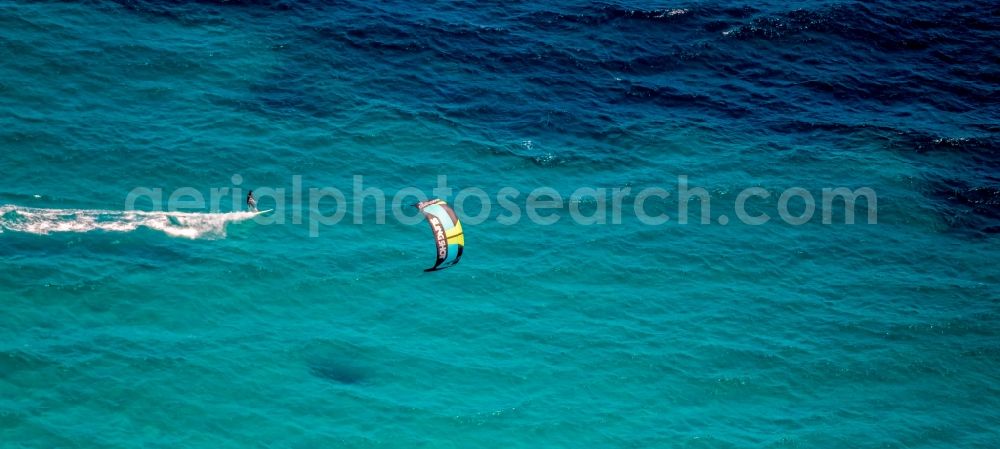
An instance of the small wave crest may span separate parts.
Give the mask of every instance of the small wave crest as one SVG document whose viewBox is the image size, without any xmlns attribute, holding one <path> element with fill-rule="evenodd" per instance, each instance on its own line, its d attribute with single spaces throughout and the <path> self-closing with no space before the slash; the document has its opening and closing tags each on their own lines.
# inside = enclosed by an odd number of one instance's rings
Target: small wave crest
<svg viewBox="0 0 1000 449">
<path fill-rule="evenodd" d="M 122 211 L 32 208 L 13 205 L 2 205 L 0 209 L 0 232 L 6 230 L 41 235 L 56 233 L 82 233 L 94 231 L 117 232 L 131 232 L 143 227 L 162 232 L 168 236 L 192 239 L 213 238 L 225 238 L 228 223 L 244 221 L 254 218 L 257 212 L 199 213 L 148 211 Z"/>
</svg>

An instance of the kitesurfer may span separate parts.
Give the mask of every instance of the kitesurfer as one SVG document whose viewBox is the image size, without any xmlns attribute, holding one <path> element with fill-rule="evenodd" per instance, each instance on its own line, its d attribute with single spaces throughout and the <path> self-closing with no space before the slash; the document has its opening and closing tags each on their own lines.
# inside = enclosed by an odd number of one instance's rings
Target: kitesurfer
<svg viewBox="0 0 1000 449">
<path fill-rule="evenodd" d="M 248 194 L 247 196 L 246 203 L 250 212 L 258 212 L 256 199 L 253 195 L 253 191 L 251 190 Z"/>
</svg>

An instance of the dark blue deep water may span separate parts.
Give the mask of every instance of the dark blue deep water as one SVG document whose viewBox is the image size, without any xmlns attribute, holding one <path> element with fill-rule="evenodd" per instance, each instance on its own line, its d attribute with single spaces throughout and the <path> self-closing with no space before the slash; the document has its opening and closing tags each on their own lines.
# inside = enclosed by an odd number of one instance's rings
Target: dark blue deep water
<svg viewBox="0 0 1000 449">
<path fill-rule="evenodd" d="M 0 1 L 0 447 L 602 448 L 1000 448 L 1000 4 L 987 1 L 622 2 L 182 1 Z M 293 186 L 352 191 L 356 177 L 390 195 L 408 186 L 430 195 L 442 175 L 454 189 L 517 190 L 520 204 L 534 188 L 550 187 L 567 201 L 547 213 L 557 223 L 503 222 L 506 210 L 467 201 L 465 258 L 456 268 L 426 274 L 434 249 L 426 224 L 377 219 L 376 201 L 294 203 Z M 209 193 L 212 188 L 257 189 L 263 208 L 280 208 L 265 221 L 238 212 L 243 195 L 178 215 L 156 213 L 154 200 L 137 204 L 149 213 L 123 212 L 127 195 L 137 187 Z M 798 226 L 779 219 L 780 193 L 795 186 L 819 198 L 823 188 L 870 189 L 877 193 L 877 223 L 868 223 L 863 200 L 851 226 L 841 202 L 832 208 L 832 225 L 816 218 Z M 571 217 L 574 208 L 597 211 L 599 202 L 572 193 L 582 187 L 631 190 L 619 223 L 584 225 Z M 710 224 L 699 224 L 696 200 L 684 225 L 676 190 L 679 175 L 711 195 Z M 751 186 L 774 193 L 749 203 L 773 219 L 758 227 L 735 220 L 732 209 L 740 191 Z M 638 221 L 633 198 L 651 186 L 672 192 L 643 209 L 672 219 L 656 226 Z M 341 223 L 310 229 L 308 216 L 344 211 Z M 808 207 L 800 197 L 789 206 L 796 216 Z M 267 188 L 284 188 L 285 208 Z"/>
</svg>

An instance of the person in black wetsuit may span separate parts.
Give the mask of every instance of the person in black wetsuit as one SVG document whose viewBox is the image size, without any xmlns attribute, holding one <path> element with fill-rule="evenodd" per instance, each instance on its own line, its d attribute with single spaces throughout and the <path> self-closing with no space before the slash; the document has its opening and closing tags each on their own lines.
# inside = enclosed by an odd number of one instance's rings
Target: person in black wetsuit
<svg viewBox="0 0 1000 449">
<path fill-rule="evenodd" d="M 248 193 L 246 201 L 248 208 L 251 212 L 256 212 L 258 211 L 257 207 L 257 203 L 256 199 L 253 195 L 253 191 L 252 190 Z"/>
</svg>

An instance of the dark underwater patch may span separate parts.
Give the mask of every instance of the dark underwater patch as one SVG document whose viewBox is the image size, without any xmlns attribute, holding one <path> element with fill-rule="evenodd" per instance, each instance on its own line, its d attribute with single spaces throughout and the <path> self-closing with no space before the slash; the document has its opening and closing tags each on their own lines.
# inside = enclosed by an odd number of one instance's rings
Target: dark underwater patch
<svg viewBox="0 0 1000 449">
<path fill-rule="evenodd" d="M 790 120 L 774 122 L 770 126 L 775 132 L 788 133 L 825 133 L 842 136 L 855 135 L 864 135 L 872 139 L 884 141 L 887 148 L 900 153 L 917 154 L 947 153 L 963 156 L 971 165 L 992 166 L 1000 167 L 1000 131 L 997 127 L 986 125 L 970 127 L 979 129 L 985 132 L 978 135 L 963 137 L 946 137 L 925 132 L 905 130 L 888 126 L 866 123 L 854 124 L 834 122 Z"/>
<path fill-rule="evenodd" d="M 1000 135 L 993 133 L 983 135 L 964 137 L 944 137 L 926 133 L 914 132 L 900 132 L 890 143 L 889 147 L 895 151 L 919 154 L 932 154 L 943 153 L 957 156 L 960 163 L 965 167 L 969 182 L 995 182 L 1000 183 Z"/>
<path fill-rule="evenodd" d="M 889 147 L 899 151 L 930 155 L 941 154 L 957 156 L 959 162 L 954 173 L 963 177 L 938 180 L 932 180 L 931 197 L 940 201 L 942 205 L 940 213 L 952 229 L 977 234 L 995 234 L 1000 232 L 1000 139 L 995 135 L 955 138 L 942 137 L 921 133 L 902 133 Z"/>
<path fill-rule="evenodd" d="M 345 362 L 328 358 L 326 359 L 309 360 L 308 364 L 309 370 L 312 375 L 325 380 L 341 384 L 349 385 L 353 385 L 365 383 L 369 379 L 370 375 L 368 372 L 358 367 Z"/>
<path fill-rule="evenodd" d="M 540 26 L 563 27 L 569 25 L 576 25 L 597 26 L 617 22 L 635 22 L 649 24 L 666 24 L 675 23 L 685 20 L 690 11 L 681 7 L 653 9 L 631 8 L 620 5 L 608 4 L 599 4 L 576 9 L 571 9 L 563 11 L 543 10 L 530 13 L 527 18 L 534 24 Z"/>
<path fill-rule="evenodd" d="M 238 21 L 238 17 L 233 14 L 237 12 L 246 13 L 250 16 L 257 17 L 295 11 L 300 3 L 293 0 L 228 0 L 107 0 L 103 2 L 95 2 L 98 7 L 106 8 L 113 5 L 135 14 L 161 18 L 192 25 Z"/>
<path fill-rule="evenodd" d="M 867 124 L 860 124 L 856 125 L 834 122 L 792 120 L 776 122 L 769 126 L 775 131 L 782 133 L 805 133 L 822 132 L 840 135 L 849 135 L 863 132 L 874 131 L 882 131 L 888 133 L 898 134 L 900 131 L 890 127 Z"/>
<path fill-rule="evenodd" d="M 627 101 L 644 103 L 648 102 L 666 108 L 688 108 L 710 112 L 718 112 L 729 118 L 740 118 L 748 116 L 751 112 L 749 108 L 734 104 L 727 101 L 697 92 L 685 92 L 668 86 L 648 87 L 641 85 L 630 85 L 626 88 L 621 88 L 623 98 Z"/>
<path fill-rule="evenodd" d="M 291 10 L 295 7 L 297 2 L 290 0 L 111 0 L 114 2 L 134 11 L 157 14 L 177 15 L 177 11 L 190 10 L 194 8 L 209 9 L 214 7 L 221 8 L 244 8 L 248 7 L 261 8 L 279 11 L 286 11 Z"/>
<path fill-rule="evenodd" d="M 856 2 L 812 10 L 797 9 L 781 13 L 754 16 L 745 23 L 727 33 L 730 38 L 772 40 L 793 38 L 805 41 L 815 40 L 821 35 L 834 35 L 849 41 L 861 42 L 884 51 L 905 51 L 922 50 L 941 43 L 961 43 L 972 44 L 981 40 L 973 31 L 996 30 L 995 16 L 985 12 L 997 7 L 986 3 L 979 5 L 942 5 L 937 8 L 931 8 L 900 4 L 868 4 Z M 945 30 L 959 35 L 941 32 Z"/>
<path fill-rule="evenodd" d="M 946 207 L 942 213 L 943 217 L 952 229 L 977 234 L 995 234 L 1000 233 L 1000 185 L 969 185 L 967 181 L 955 180 L 950 180 L 939 183 L 937 188 L 933 193 L 934 197 L 945 201 Z"/>
<path fill-rule="evenodd" d="M 1000 220 L 1000 187 L 992 186 L 979 186 L 961 190 L 957 190 L 952 193 L 952 198 L 957 202 L 965 205 L 972 209 L 973 212 L 984 217 L 995 221 Z"/>
<path fill-rule="evenodd" d="M 946 174 L 927 174 L 929 186 L 925 194 L 929 200 L 936 202 L 938 214 L 956 231 L 976 234 L 1000 232 L 1000 138 L 997 127 L 991 125 L 969 126 L 979 130 L 979 134 L 966 137 L 946 137 L 929 133 L 870 124 L 852 124 L 833 122 L 792 121 L 775 121 L 767 127 L 776 132 L 786 134 L 801 134 L 810 138 L 852 138 L 881 143 L 886 149 L 915 159 L 920 157 L 949 158 L 953 161 Z"/>
</svg>

